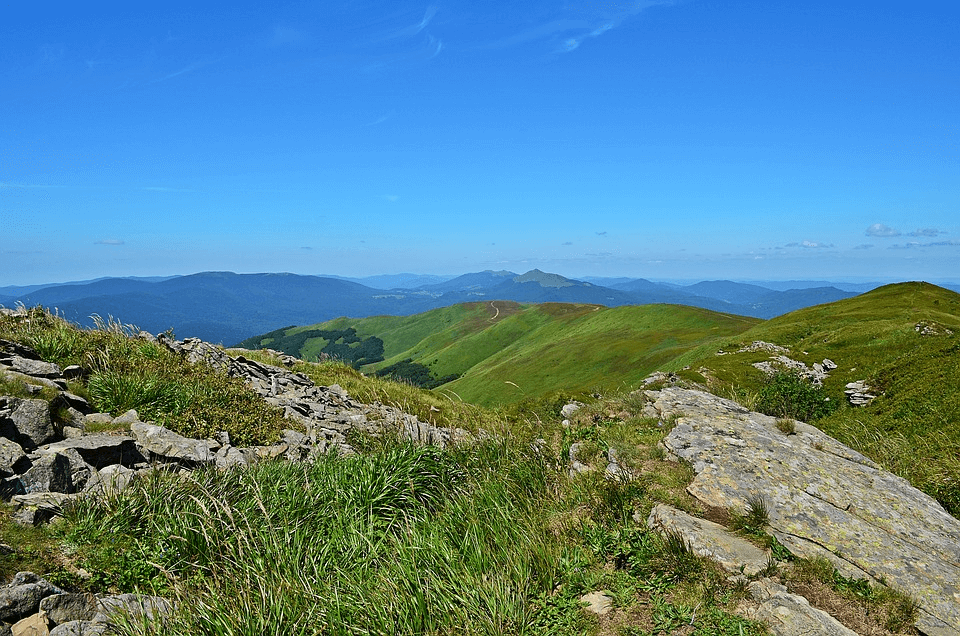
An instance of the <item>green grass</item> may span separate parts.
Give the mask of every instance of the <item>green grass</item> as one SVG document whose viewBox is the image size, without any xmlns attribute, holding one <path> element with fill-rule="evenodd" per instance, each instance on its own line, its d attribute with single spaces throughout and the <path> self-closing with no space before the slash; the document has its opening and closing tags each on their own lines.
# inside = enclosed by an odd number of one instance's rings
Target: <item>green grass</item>
<svg viewBox="0 0 960 636">
<path fill-rule="evenodd" d="M 453 399 L 490 407 L 504 406 L 562 391 L 568 393 L 595 392 L 612 393 L 635 387 L 645 376 L 693 346 L 736 335 L 759 322 L 755 319 L 728 315 L 695 308 L 666 305 L 609 308 L 592 305 L 549 303 L 527 306 L 506 300 L 453 306 L 408 317 L 342 318 L 317 325 L 284 330 L 291 339 L 306 329 L 336 329 L 355 328 L 360 337 L 376 336 L 384 341 L 385 360 L 361 369 L 370 373 L 408 359 L 427 367 L 434 379 L 462 376 L 437 388 L 435 392 Z M 274 339 L 269 346 L 277 349 L 279 340 Z M 300 353 L 307 358 L 310 352 L 305 348 Z M 246 342 L 261 342 L 256 337 Z"/>
<path fill-rule="evenodd" d="M 154 421 L 183 435 L 199 438 L 213 437 L 218 431 L 227 431 L 236 445 L 266 444 L 276 441 L 281 430 L 294 425 L 284 420 L 280 411 L 268 405 L 238 379 L 229 378 L 206 365 L 193 365 L 154 342 L 134 337 L 138 329 L 112 321 L 98 320 L 98 329 L 81 329 L 42 308 L 33 308 L 24 316 L 0 316 L 0 337 L 33 346 L 44 360 L 64 366 L 76 364 L 84 368 L 86 380 L 71 383 L 70 390 L 87 398 L 95 409 L 117 416 L 130 409 L 136 409 L 141 419 Z M 25 389 L 16 387 L 17 380 L 7 381 L 13 395 L 21 395 Z M 54 398 L 48 391 L 39 397 Z"/>
</svg>

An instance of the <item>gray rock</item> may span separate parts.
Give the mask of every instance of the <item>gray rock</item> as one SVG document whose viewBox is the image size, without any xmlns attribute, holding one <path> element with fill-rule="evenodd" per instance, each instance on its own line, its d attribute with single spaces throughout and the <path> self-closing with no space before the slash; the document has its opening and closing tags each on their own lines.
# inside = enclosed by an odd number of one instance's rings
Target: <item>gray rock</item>
<svg viewBox="0 0 960 636">
<path fill-rule="evenodd" d="M 126 412 L 112 419 L 111 423 L 117 425 L 129 425 L 140 421 L 138 413 L 135 409 L 131 409 Z"/>
<path fill-rule="evenodd" d="M 67 457 L 58 453 L 40 455 L 29 469 L 19 477 L 26 494 L 47 492 L 70 493 L 74 490 L 73 486 L 70 461 Z"/>
<path fill-rule="evenodd" d="M 49 403 L 44 400 L 34 399 L 6 398 L 6 406 L 0 409 L 0 434 L 18 443 L 25 448 L 31 449 L 56 439 L 57 431 L 51 419 Z"/>
<path fill-rule="evenodd" d="M 50 636 L 101 636 L 107 633 L 108 625 L 104 623 L 95 623 L 88 621 L 72 621 L 59 625 L 50 631 Z"/>
<path fill-rule="evenodd" d="M 151 622 L 160 621 L 170 615 L 174 609 L 171 602 L 161 597 L 133 594 L 122 594 L 99 599 L 97 611 L 93 621 L 100 623 L 111 623 L 119 613 L 135 619 L 144 618 Z"/>
<path fill-rule="evenodd" d="M 48 521 L 54 517 L 60 515 L 64 503 L 75 498 L 79 495 L 51 492 L 41 492 L 12 496 L 12 502 L 16 508 L 12 517 L 14 521 L 22 525 L 39 525 Z"/>
<path fill-rule="evenodd" d="M 45 614 L 47 619 L 55 625 L 58 625 L 75 621 L 89 621 L 93 619 L 98 609 L 97 599 L 93 594 L 85 593 L 66 593 L 47 596 L 40 601 L 39 610 Z"/>
<path fill-rule="evenodd" d="M 99 494 L 112 495 L 122 491 L 129 487 L 136 477 L 137 471 L 123 466 L 119 464 L 115 464 L 103 468 L 93 473 L 85 486 L 84 491 L 88 493 Z"/>
<path fill-rule="evenodd" d="M 22 472 L 28 469 L 30 463 L 25 453 L 20 445 L 13 441 L 0 437 L 0 477 L 8 477 Z"/>
<path fill-rule="evenodd" d="M 960 522 L 948 514 L 938 503 L 906 482 L 811 426 L 797 422 L 795 435 L 782 435 L 776 428 L 776 418 L 750 412 L 735 403 L 701 392 L 672 387 L 649 393 L 662 416 L 678 415 L 677 424 L 663 442 L 670 454 L 690 462 L 697 476 L 687 490 L 706 504 L 743 511 L 751 497 L 762 494 L 768 506 L 771 533 L 798 557 L 826 557 L 845 575 L 881 580 L 917 599 L 920 606 L 919 630 L 929 634 L 960 635 Z"/>
<path fill-rule="evenodd" d="M 9 584 L 0 588 L 0 620 L 12 623 L 37 613 L 42 599 L 53 594 L 63 593 L 62 591 L 31 572 L 19 572 Z"/>
<path fill-rule="evenodd" d="M 577 402 L 573 402 L 565 405 L 561 408 L 561 414 L 563 418 L 567 419 L 573 416 L 583 405 Z"/>
<path fill-rule="evenodd" d="M 38 454 L 61 453 L 66 454 L 71 450 L 75 451 L 86 463 L 98 469 L 115 464 L 120 464 L 130 467 L 147 461 L 144 456 L 137 447 L 134 438 L 126 435 L 115 435 L 105 433 L 88 435 L 77 438 L 72 438 L 49 444 L 37 449 Z"/>
<path fill-rule="evenodd" d="M 22 357 L 17 355 L 13 355 L 3 361 L 3 364 L 16 372 L 39 378 L 57 378 L 61 377 L 61 370 L 58 365 L 39 360 Z"/>
<path fill-rule="evenodd" d="M 136 422 L 131 425 L 131 432 L 141 450 L 149 452 L 151 458 L 156 458 L 162 461 L 179 461 L 194 465 L 211 464 L 215 462 L 216 452 L 220 446 L 213 442 L 186 438 L 158 425 L 140 422 Z"/>
<path fill-rule="evenodd" d="M 697 518 L 664 504 L 658 504 L 651 512 L 647 521 L 649 527 L 663 533 L 678 532 L 693 552 L 716 561 L 727 572 L 749 576 L 753 576 L 765 569 L 771 557 L 769 551 L 760 549 L 749 542 L 735 535 L 719 524 Z"/>
<path fill-rule="evenodd" d="M 808 636 L 812 634 L 827 636 L 857 636 L 855 632 L 847 628 L 823 610 L 812 607 L 804 597 L 788 593 L 783 586 L 765 579 L 751 583 L 748 587 L 753 597 L 761 603 L 759 608 L 748 617 L 765 622 L 776 636 Z"/>
</svg>

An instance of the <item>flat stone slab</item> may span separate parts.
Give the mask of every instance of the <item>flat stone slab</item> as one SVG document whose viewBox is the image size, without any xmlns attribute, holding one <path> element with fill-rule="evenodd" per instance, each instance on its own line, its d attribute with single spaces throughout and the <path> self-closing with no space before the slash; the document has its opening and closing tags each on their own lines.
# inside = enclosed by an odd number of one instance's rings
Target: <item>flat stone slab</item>
<svg viewBox="0 0 960 636">
<path fill-rule="evenodd" d="M 146 461 L 137 447 L 134 439 L 126 435 L 116 435 L 104 433 L 88 435 L 67 439 L 40 447 L 37 452 L 41 454 L 56 453 L 61 453 L 73 448 L 88 463 L 98 469 L 111 465 L 119 464 L 130 466 Z"/>
<path fill-rule="evenodd" d="M 960 521 L 948 514 L 934 499 L 813 427 L 799 422 L 790 436 L 777 429 L 776 418 L 749 411 L 736 403 L 700 391 L 670 387 L 647 393 L 661 417 L 677 416 L 676 425 L 663 442 L 668 454 L 689 461 L 697 475 L 687 491 L 709 505 L 743 512 L 752 497 L 762 497 L 769 512 L 771 533 L 798 557 L 828 557 L 845 576 L 859 576 L 881 581 L 914 597 L 921 607 L 917 628 L 929 635 L 960 636 Z"/>
<path fill-rule="evenodd" d="M 692 516 L 665 504 L 658 504 L 651 512 L 647 522 L 649 527 L 662 533 L 673 531 L 679 533 L 692 551 L 696 554 L 714 560 L 728 573 L 752 576 L 764 570 L 767 566 L 771 557 L 770 552 L 762 549 L 737 536 L 719 524 Z"/>
<path fill-rule="evenodd" d="M 761 603 L 755 611 L 750 613 L 749 618 L 765 622 L 776 636 L 807 636 L 814 634 L 825 636 L 858 636 L 855 632 L 846 627 L 823 610 L 812 607 L 804 597 L 788 593 L 783 585 L 774 583 L 767 578 L 750 584 L 749 589 L 753 597 Z"/>
</svg>

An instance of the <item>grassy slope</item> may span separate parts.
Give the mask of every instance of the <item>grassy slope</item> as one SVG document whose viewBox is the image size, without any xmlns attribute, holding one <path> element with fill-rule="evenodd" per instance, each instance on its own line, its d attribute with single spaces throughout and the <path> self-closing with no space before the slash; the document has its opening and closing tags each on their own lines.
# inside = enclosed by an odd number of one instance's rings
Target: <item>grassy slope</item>
<svg viewBox="0 0 960 636">
<path fill-rule="evenodd" d="M 760 324 L 723 344 L 723 350 L 732 351 L 756 339 L 791 347 L 791 357 L 811 364 L 830 357 L 839 366 L 823 384 L 829 396 L 845 403 L 843 390 L 846 383 L 863 379 L 880 393 L 872 404 L 862 408 L 844 407 L 816 423 L 820 428 L 897 472 L 939 499 L 956 514 L 960 509 L 960 397 L 957 386 L 960 375 L 960 294 L 926 283 L 905 283 L 886 286 L 854 298 L 800 310 Z M 765 377 L 749 364 L 770 358 L 768 353 L 758 352 L 716 356 L 716 348 L 709 344 L 677 358 L 668 366 L 676 371 L 689 364 L 702 372 L 686 372 L 689 379 L 706 382 L 717 393 L 732 395 L 749 404 Z M 935 326 L 940 335 L 922 335 L 915 329 L 918 322 Z"/>
<path fill-rule="evenodd" d="M 534 309 L 538 317 L 550 317 L 525 332 L 521 338 L 491 355 L 458 380 L 442 387 L 455 392 L 463 399 L 489 405 L 544 395 L 556 390 L 609 392 L 614 390 L 634 387 L 647 375 L 683 351 L 704 341 L 733 336 L 756 324 L 756 319 L 715 313 L 704 309 L 667 305 L 628 306 L 613 308 L 582 307 L 578 312 L 562 306 L 540 305 Z"/>
<path fill-rule="evenodd" d="M 454 394 L 465 401 L 490 406 L 543 395 L 558 390 L 574 391 L 609 390 L 636 385 L 642 378 L 683 351 L 704 341 L 734 336 L 760 322 L 756 319 L 722 314 L 703 309 L 669 305 L 632 306 L 609 308 L 594 305 L 550 303 L 526 305 L 506 300 L 453 306 L 407 317 L 342 318 L 317 325 L 287 330 L 290 336 L 306 329 L 334 329 L 355 328 L 360 337 L 377 336 L 384 341 L 385 361 L 365 368 L 368 373 L 408 358 L 429 367 L 435 378 L 455 374 L 464 376 L 440 389 Z M 309 339 L 300 352 L 305 359 L 326 344 L 319 338 L 316 345 Z"/>
</svg>

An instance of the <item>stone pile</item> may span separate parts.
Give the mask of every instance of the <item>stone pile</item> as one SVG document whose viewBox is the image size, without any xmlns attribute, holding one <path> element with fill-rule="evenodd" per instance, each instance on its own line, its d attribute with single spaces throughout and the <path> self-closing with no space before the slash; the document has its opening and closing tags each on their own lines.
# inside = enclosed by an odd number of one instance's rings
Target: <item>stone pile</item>
<svg viewBox="0 0 960 636">
<path fill-rule="evenodd" d="M 170 601 L 157 597 L 132 594 L 110 595 L 106 596 L 86 593 L 67 593 L 32 572 L 18 572 L 10 583 L 0 588 L 0 634 L 8 634 L 12 636 L 96 636 L 112 633 L 111 627 L 120 617 L 146 620 L 152 622 L 161 621 L 173 611 Z"/>
<path fill-rule="evenodd" d="M 868 385 L 862 379 L 858 381 L 847 383 L 844 392 L 847 397 L 849 403 L 854 406 L 865 406 L 871 403 L 877 396 L 872 393 L 874 389 Z"/>
<path fill-rule="evenodd" d="M 233 358 L 214 346 L 198 340 L 174 341 L 161 336 L 158 341 L 195 364 L 204 363 L 243 379 L 269 403 L 282 409 L 291 425 L 279 443 L 269 446 L 241 448 L 232 446 L 226 432 L 214 440 L 188 439 L 152 422 L 142 422 L 135 410 L 116 417 L 95 411 L 84 399 L 68 392 L 64 371 L 54 364 L 44 362 L 33 350 L 21 344 L 0 340 L 0 376 L 22 381 L 27 393 L 38 394 L 46 388 L 57 391 L 54 400 L 0 396 L 0 497 L 15 504 L 14 519 L 23 524 L 38 524 L 50 519 L 66 501 L 85 494 L 109 492 L 124 488 L 139 474 L 156 469 L 189 470 L 209 465 L 225 469 L 279 456 L 297 462 L 334 449 L 344 455 L 352 452 L 346 437 L 353 429 L 377 434 L 387 430 L 397 431 L 404 439 L 426 444 L 445 445 L 469 438 L 467 431 L 434 426 L 388 405 L 359 403 L 337 386 L 318 386 L 304 376 L 281 367 L 263 364 L 241 357 Z M 92 424 L 130 431 L 113 433 L 88 433 L 84 430 Z"/>
</svg>

